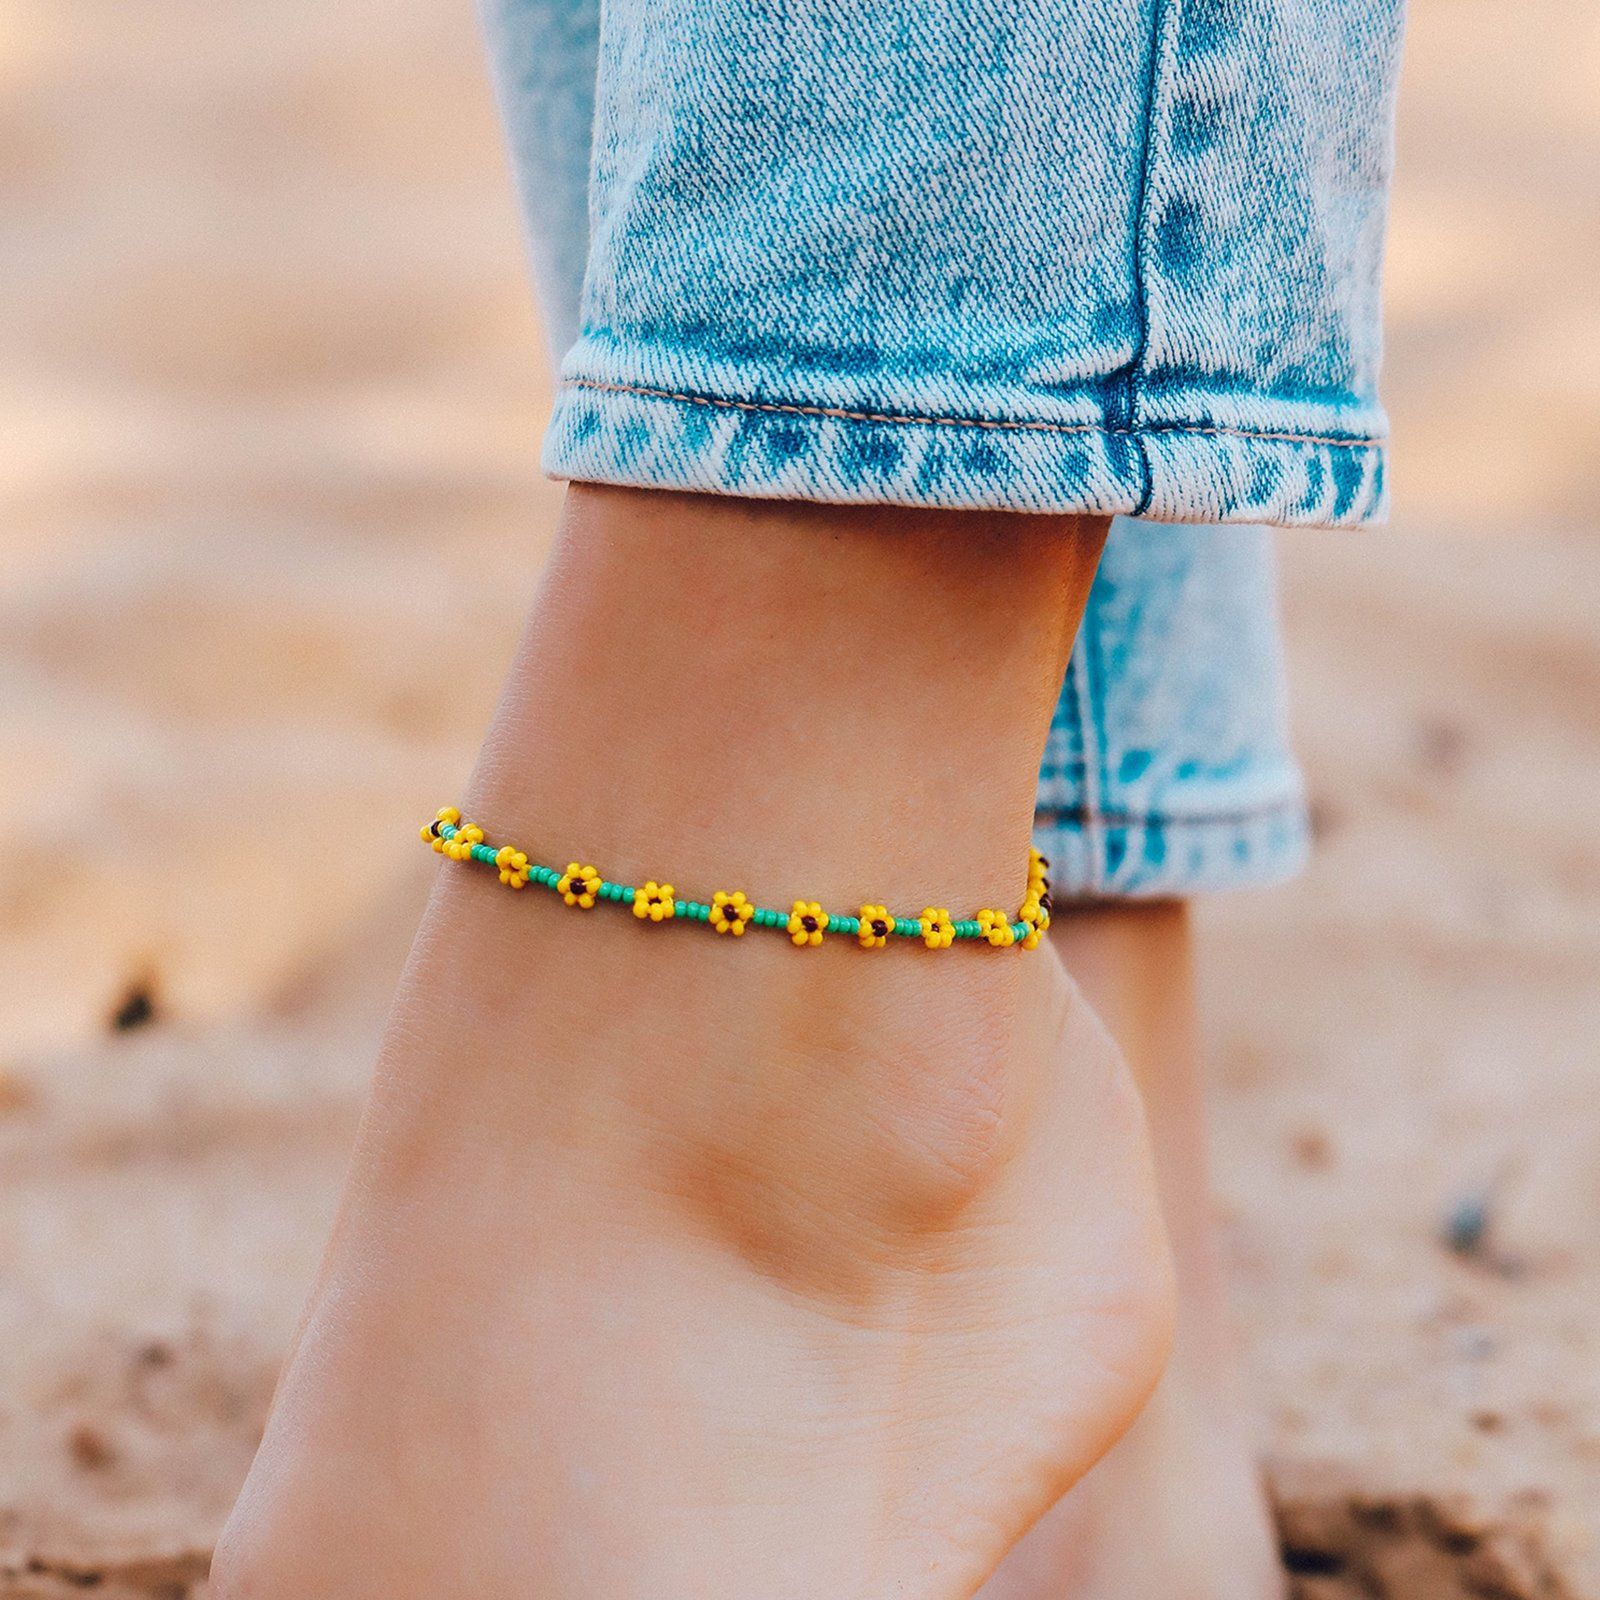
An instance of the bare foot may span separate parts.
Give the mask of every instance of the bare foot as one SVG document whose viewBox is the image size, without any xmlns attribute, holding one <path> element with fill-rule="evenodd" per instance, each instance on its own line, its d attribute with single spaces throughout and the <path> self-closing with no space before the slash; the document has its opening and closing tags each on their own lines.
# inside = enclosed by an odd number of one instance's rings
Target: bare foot
<svg viewBox="0 0 1600 1600">
<path fill-rule="evenodd" d="M 1021 1543 L 981 1592 L 980 1600 L 1143 1600 L 1154 1595 L 1179 1600 L 1284 1600 L 1286 1585 L 1259 1471 L 1239 1415 L 1222 1404 L 1212 1377 L 1170 1368 L 1151 1403 L 1112 1451 Z"/>
<path fill-rule="evenodd" d="M 1049 957 L 1020 966 L 1020 993 L 949 1003 L 901 956 L 878 998 L 850 994 L 849 950 L 801 977 L 786 950 L 726 949 L 680 929 L 670 956 L 632 949 L 651 935 L 618 922 L 567 938 L 545 925 L 560 908 L 486 903 L 460 886 L 436 906 L 387 1055 L 330 1262 L 216 1573 L 224 1599 L 313 1597 L 767 1597 L 968 1596 L 1025 1526 L 1110 1445 L 1145 1398 L 1163 1357 L 1165 1270 L 1146 1174 L 1140 1113 L 1119 1059 Z M 467 952 L 484 918 L 534 921 L 549 943 L 532 993 L 501 996 Z M 707 1004 L 708 960 L 724 997 Z"/>
<path fill-rule="evenodd" d="M 1074 907 L 1059 918 L 1051 940 L 1123 1047 L 1144 1095 L 1155 1147 L 1158 1177 L 1176 1258 L 1181 1303 L 1173 1358 L 1152 1402 L 1112 1452 L 1024 1539 L 981 1593 L 986 1600 L 1284 1600 L 1285 1582 L 1253 1447 L 1247 1401 L 1239 1376 L 1212 1220 L 1193 977 L 1192 937 L 1186 909 L 1171 902 Z"/>
<path fill-rule="evenodd" d="M 500 888 L 487 873 L 445 863 L 387 1037 L 337 1229 L 257 1461 L 215 1562 L 217 1600 L 882 1600 L 961 1600 L 1130 1423 L 1155 1384 L 1170 1336 L 1170 1275 L 1138 1098 L 1119 1055 L 1049 951 L 857 949 L 841 938 L 799 953 L 771 932 L 738 939 Z M 686 497 L 592 496 L 592 522 L 559 547 L 475 787 L 474 806 L 501 837 L 593 852 L 618 880 L 642 882 L 665 856 L 682 882 L 709 891 L 738 863 L 745 888 L 770 904 L 782 882 L 845 905 L 869 859 L 889 904 L 913 904 L 941 878 L 961 906 L 1018 894 L 1039 744 L 1096 546 L 1044 521 L 865 516 L 845 529 L 813 508 L 702 507 Z"/>
</svg>

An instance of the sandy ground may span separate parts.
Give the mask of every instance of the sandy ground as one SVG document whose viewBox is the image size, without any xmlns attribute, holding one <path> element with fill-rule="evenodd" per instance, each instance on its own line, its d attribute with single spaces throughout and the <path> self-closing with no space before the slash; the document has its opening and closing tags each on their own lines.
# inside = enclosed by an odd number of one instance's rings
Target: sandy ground
<svg viewBox="0 0 1600 1600">
<path fill-rule="evenodd" d="M 243 1471 L 335 1194 L 379 1011 L 428 874 L 411 849 L 415 817 L 459 786 L 535 572 L 556 499 L 531 471 L 544 404 L 539 350 L 490 111 L 464 6 L 146 0 L 139 8 L 12 0 L 0 49 L 0 420 L 0 803 L 0 1202 L 0 1597 L 200 1595 L 207 1546 Z M 1305 881 L 1204 908 L 1205 966 L 1223 1209 L 1290 1561 L 1304 1600 L 1598 1600 L 1600 1578 L 1600 852 L 1589 816 L 1600 776 L 1600 295 L 1600 19 L 1589 0 L 1422 0 L 1415 8 L 1390 289 L 1398 502 L 1391 536 L 1286 538 L 1285 577 L 1301 740 L 1317 798 L 1321 852 Z"/>
</svg>

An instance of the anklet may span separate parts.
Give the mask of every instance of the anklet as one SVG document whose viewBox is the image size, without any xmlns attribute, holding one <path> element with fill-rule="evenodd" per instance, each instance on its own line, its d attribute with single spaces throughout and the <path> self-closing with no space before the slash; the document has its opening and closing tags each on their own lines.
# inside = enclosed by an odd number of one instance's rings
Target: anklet
<svg viewBox="0 0 1600 1600">
<path fill-rule="evenodd" d="M 602 901 L 630 905 L 636 918 L 653 923 L 681 919 L 708 924 L 718 933 L 740 937 L 751 927 L 783 931 L 797 948 L 816 947 L 828 933 L 853 938 L 864 949 L 884 948 L 892 938 L 919 939 L 927 949 L 945 949 L 960 940 L 981 940 L 994 947 L 1036 948 L 1050 924 L 1051 902 L 1047 859 L 1030 846 L 1025 899 L 1015 916 L 987 907 L 968 919 L 954 920 L 946 908 L 928 907 L 917 917 L 896 917 L 882 905 L 864 904 L 856 914 L 827 913 L 814 901 L 796 900 L 788 912 L 753 905 L 742 891 L 716 891 L 709 902 L 678 898 L 672 885 L 649 880 L 642 887 L 609 882 L 591 865 L 573 861 L 563 871 L 531 862 L 526 852 L 509 845 L 498 848 L 486 842 L 482 827 L 463 821 L 457 808 L 445 807 L 421 831 L 421 838 L 439 853 L 457 861 L 474 861 L 497 868 L 501 885 L 520 890 L 531 882 L 557 893 L 567 906 L 588 911 Z"/>
</svg>

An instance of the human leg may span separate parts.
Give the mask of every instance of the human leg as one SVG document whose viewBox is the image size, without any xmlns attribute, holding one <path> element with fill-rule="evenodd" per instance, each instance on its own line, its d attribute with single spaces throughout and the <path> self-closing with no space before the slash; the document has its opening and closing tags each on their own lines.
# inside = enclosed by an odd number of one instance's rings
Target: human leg
<svg viewBox="0 0 1600 1600">
<path fill-rule="evenodd" d="M 1122 1429 L 1152 1386 L 1165 1348 L 1167 1277 L 1135 1098 L 1105 1038 L 1045 950 L 793 948 L 773 935 L 734 940 L 516 895 L 447 868 L 401 991 L 328 1262 L 217 1571 L 222 1596 L 589 1596 L 963 1596 Z M 470 796 L 498 832 L 593 856 L 633 882 L 669 869 L 679 883 L 849 904 L 869 886 L 900 907 L 1015 899 L 1043 732 L 1103 531 L 1083 522 L 830 510 L 577 490 Z"/>
</svg>

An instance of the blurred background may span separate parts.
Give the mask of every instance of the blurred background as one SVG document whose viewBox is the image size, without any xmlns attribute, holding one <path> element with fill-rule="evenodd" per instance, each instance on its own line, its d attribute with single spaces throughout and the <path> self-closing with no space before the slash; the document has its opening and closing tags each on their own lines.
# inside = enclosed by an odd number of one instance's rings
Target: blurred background
<svg viewBox="0 0 1600 1600">
<path fill-rule="evenodd" d="M 347 0 L 337 7 L 193 0 L 9 0 L 0 25 L 0 911 L 0 1599 L 200 1597 L 208 1545 L 243 1473 L 331 1210 L 380 1014 L 429 875 L 414 826 L 461 783 L 505 663 L 558 503 L 535 469 L 547 379 L 473 17 L 465 0 Z M 1395 518 L 1379 534 L 1296 534 L 1281 541 L 1299 737 L 1316 800 L 1318 860 L 1295 886 L 1206 904 L 1202 920 L 1222 1209 L 1290 1564 L 1302 1600 L 1598 1600 L 1600 1591 L 1600 552 L 1600 12 L 1592 0 L 1414 0 L 1388 283 Z"/>
</svg>

